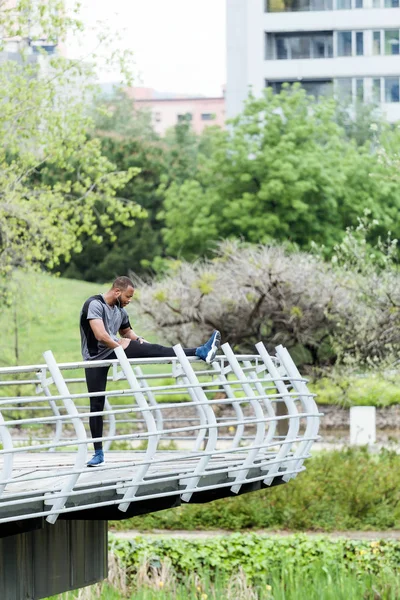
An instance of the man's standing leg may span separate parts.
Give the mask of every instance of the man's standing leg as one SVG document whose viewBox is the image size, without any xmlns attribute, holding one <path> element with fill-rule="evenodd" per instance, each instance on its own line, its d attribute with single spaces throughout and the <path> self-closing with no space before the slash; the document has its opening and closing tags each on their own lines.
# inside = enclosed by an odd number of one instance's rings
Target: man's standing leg
<svg viewBox="0 0 400 600">
<path fill-rule="evenodd" d="M 87 384 L 88 392 L 103 392 L 106 390 L 107 378 L 109 367 L 94 367 L 85 369 L 85 375 Z M 89 418 L 89 422 L 92 439 L 101 438 L 103 434 L 103 415 L 98 415 Z M 104 462 L 103 445 L 101 441 L 94 441 L 95 456 L 87 463 L 87 466 L 97 466 Z M 105 396 L 96 396 L 90 398 L 90 412 L 100 412 L 104 410 Z"/>
</svg>

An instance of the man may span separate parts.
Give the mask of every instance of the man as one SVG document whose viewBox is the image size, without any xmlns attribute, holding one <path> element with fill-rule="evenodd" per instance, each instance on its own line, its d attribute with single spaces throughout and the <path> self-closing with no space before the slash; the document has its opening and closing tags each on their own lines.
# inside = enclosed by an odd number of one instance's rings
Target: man
<svg viewBox="0 0 400 600">
<path fill-rule="evenodd" d="M 105 293 L 90 297 L 84 304 L 80 316 L 81 349 L 84 360 L 94 360 L 115 359 L 114 347 L 122 346 L 128 358 L 169 357 L 175 356 L 173 348 L 147 342 L 133 331 L 125 308 L 130 302 L 134 294 L 134 285 L 128 277 L 122 276 L 115 279 L 110 290 Z M 221 337 L 219 331 L 214 331 L 211 337 L 203 346 L 183 350 L 187 356 L 197 356 L 209 364 L 214 360 L 220 344 Z M 109 366 L 85 369 L 88 392 L 105 392 Z M 103 434 L 103 418 L 100 414 L 89 419 L 92 438 L 101 438 Z M 95 454 L 86 466 L 94 467 L 104 463 L 104 455 L 101 440 L 94 443 Z M 90 412 L 100 412 L 104 410 L 105 396 L 90 397 Z M 121 337 L 117 337 L 118 332 Z"/>
</svg>

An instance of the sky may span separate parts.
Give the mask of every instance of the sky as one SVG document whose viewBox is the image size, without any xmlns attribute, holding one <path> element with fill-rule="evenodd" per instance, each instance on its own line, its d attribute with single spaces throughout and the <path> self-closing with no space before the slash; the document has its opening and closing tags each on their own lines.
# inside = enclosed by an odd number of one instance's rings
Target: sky
<svg viewBox="0 0 400 600">
<path fill-rule="evenodd" d="M 134 85 L 141 85 L 165 92 L 187 93 L 192 95 L 221 96 L 226 77 L 225 38 L 225 0 L 82 0 L 80 16 L 85 25 L 85 33 L 81 40 L 68 39 L 66 49 L 68 58 L 88 57 L 96 46 L 96 38 L 92 30 L 100 26 L 95 24 L 102 20 L 113 32 L 118 32 L 121 37 L 118 48 L 126 48 L 134 51 L 135 69 L 135 78 Z M 99 71 L 100 81 L 116 81 L 119 76 L 117 69 L 109 72 L 104 68 Z M 67 6 L 71 6 L 74 0 L 67 0 Z M 102 64 L 101 59 L 97 58 L 98 63 Z"/>
</svg>

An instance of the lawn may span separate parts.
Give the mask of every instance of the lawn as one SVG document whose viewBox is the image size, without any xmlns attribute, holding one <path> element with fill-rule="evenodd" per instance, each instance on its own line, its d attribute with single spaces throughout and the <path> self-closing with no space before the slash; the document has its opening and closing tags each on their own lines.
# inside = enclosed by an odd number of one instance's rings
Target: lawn
<svg viewBox="0 0 400 600">
<path fill-rule="evenodd" d="M 43 351 L 52 350 L 58 362 L 81 361 L 79 323 L 79 314 L 84 301 L 93 294 L 105 292 L 109 287 L 108 283 L 102 285 L 41 274 L 27 276 L 20 276 L 19 284 L 13 292 L 11 306 L 3 308 L 0 318 L 0 329 L 2 333 L 0 344 L 0 366 L 21 365 L 43 363 Z M 134 314 L 131 319 L 133 327 L 137 327 Z"/>
</svg>

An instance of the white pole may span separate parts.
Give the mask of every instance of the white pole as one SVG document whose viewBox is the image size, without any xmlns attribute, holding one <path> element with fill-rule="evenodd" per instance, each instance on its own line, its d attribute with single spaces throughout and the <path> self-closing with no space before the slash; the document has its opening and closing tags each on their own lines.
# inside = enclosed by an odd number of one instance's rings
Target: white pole
<svg viewBox="0 0 400 600">
<path fill-rule="evenodd" d="M 350 445 L 370 445 L 376 443 L 376 408 L 373 406 L 352 406 L 350 409 Z"/>
</svg>

